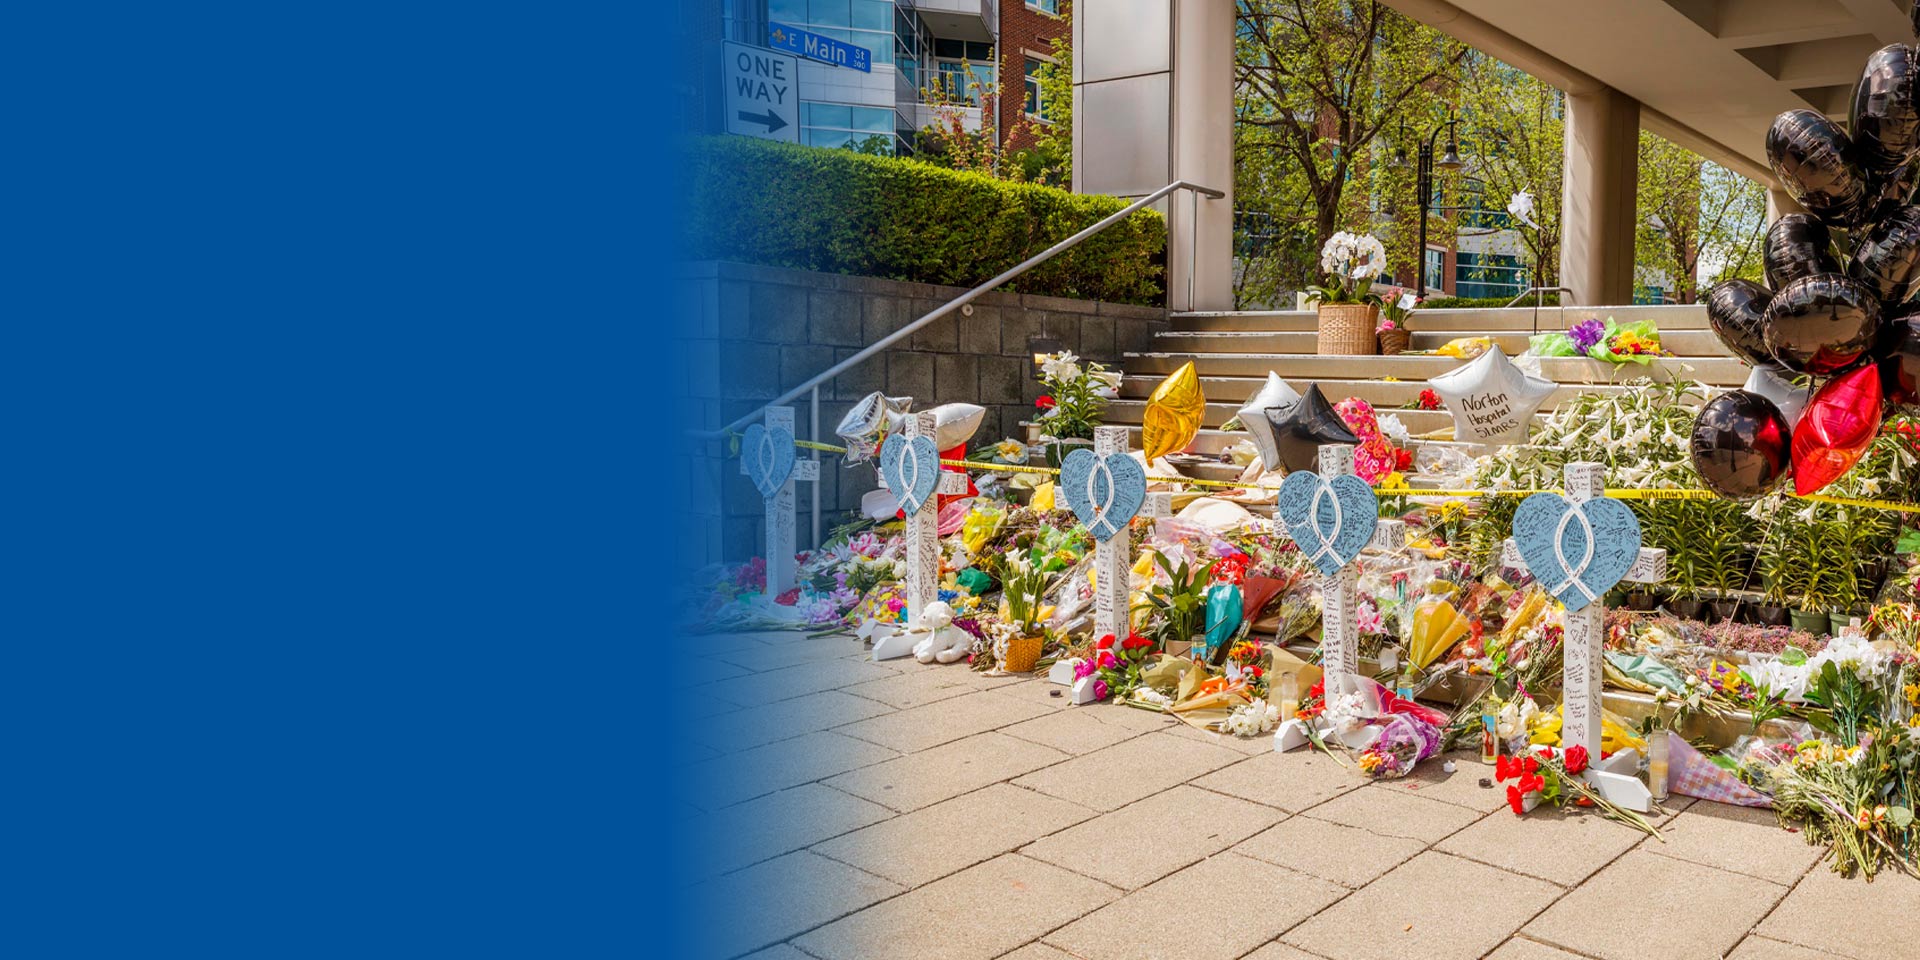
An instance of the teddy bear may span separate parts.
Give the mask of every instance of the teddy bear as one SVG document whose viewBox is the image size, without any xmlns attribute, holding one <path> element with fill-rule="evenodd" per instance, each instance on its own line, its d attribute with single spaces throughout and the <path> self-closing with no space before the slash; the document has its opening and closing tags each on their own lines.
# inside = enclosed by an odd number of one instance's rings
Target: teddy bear
<svg viewBox="0 0 1920 960">
<path fill-rule="evenodd" d="M 914 654 L 921 663 L 952 663 L 965 658 L 973 649 L 975 638 L 964 630 L 951 625 L 955 614 L 946 602 L 936 601 L 926 605 L 921 614 L 907 629 L 907 633 L 918 638 L 913 647 Z"/>
</svg>

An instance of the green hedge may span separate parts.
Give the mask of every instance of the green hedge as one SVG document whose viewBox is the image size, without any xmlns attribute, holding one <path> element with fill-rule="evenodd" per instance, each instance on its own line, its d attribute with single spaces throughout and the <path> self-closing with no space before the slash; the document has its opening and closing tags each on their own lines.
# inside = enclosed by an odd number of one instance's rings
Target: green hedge
<svg viewBox="0 0 1920 960">
<path fill-rule="evenodd" d="M 1472 309 L 1505 307 L 1512 298 L 1511 296 L 1484 298 L 1448 297 L 1432 297 L 1418 304 L 1420 309 Z M 1543 306 L 1557 306 L 1559 302 L 1559 293 L 1544 293 L 1539 300 Z M 1532 306 L 1536 300 L 1530 295 L 1526 300 L 1514 306 L 1519 307 Z"/>
<path fill-rule="evenodd" d="M 693 139 L 688 152 L 692 185 L 688 233 L 681 245 L 691 259 L 731 260 L 770 266 L 972 287 L 1125 206 L 1128 201 L 1006 181 L 899 158 L 861 155 L 845 150 L 803 147 L 732 136 Z M 1138 213 L 1033 269 L 1010 285 L 1019 292 L 1150 305 L 1163 303 L 1164 216 L 1150 210 Z"/>
</svg>

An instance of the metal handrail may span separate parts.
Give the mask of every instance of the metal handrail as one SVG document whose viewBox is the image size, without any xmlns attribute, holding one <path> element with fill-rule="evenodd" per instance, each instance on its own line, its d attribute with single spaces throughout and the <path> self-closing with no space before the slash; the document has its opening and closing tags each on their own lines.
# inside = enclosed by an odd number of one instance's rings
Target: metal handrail
<svg viewBox="0 0 1920 960">
<path fill-rule="evenodd" d="M 1184 180 L 1176 180 L 1138 200 L 977 286 L 811 378 L 718 430 L 696 432 L 696 436 L 708 438 L 723 437 L 760 418 L 766 407 L 786 404 L 858 365 L 930 323 L 958 310 L 983 294 L 1001 286 L 1038 265 L 1178 190 L 1188 190 L 1211 199 L 1223 199 L 1224 191 L 1198 185 Z M 817 397 L 814 429 L 817 434 Z"/>
<path fill-rule="evenodd" d="M 1531 287 L 1508 302 L 1504 308 L 1511 308 L 1528 297 L 1547 292 L 1557 292 L 1566 293 L 1571 297 L 1575 292 L 1572 288 L 1561 286 L 1550 286 L 1548 287 Z M 1540 300 L 1536 299 L 1536 308 Z"/>
</svg>

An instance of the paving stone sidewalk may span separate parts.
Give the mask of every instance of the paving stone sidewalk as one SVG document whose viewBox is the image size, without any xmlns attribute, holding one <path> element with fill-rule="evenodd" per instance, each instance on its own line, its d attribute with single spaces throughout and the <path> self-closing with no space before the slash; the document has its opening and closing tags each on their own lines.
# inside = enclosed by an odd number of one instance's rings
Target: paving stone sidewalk
<svg viewBox="0 0 1920 960">
<path fill-rule="evenodd" d="M 1408 779 L 1374 784 L 1320 754 L 1274 754 L 1270 738 L 1221 738 L 1146 711 L 1108 705 L 1072 707 L 1040 678 L 983 676 L 963 666 L 869 661 L 857 640 L 775 631 L 701 640 L 700 684 L 675 707 L 691 740 L 674 778 L 686 801 L 686 825 L 709 851 L 696 876 L 696 900 L 732 906 L 712 929 L 709 957 L 775 959 L 1175 960 L 1471 960 L 1911 959 L 1920 955 L 1920 881 L 1889 873 L 1870 883 L 1835 877 L 1798 835 L 1778 828 L 1770 813 L 1675 797 L 1661 821 L 1665 842 L 1584 812 L 1513 817 L 1476 756 L 1456 755 L 1453 775 L 1430 760 Z"/>
</svg>

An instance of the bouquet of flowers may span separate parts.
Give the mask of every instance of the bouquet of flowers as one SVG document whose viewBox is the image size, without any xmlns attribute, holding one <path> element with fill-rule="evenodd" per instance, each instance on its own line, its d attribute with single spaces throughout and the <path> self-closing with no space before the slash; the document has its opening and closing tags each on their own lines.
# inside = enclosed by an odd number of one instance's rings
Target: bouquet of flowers
<svg viewBox="0 0 1920 960">
<path fill-rule="evenodd" d="M 1400 777 L 1411 771 L 1417 762 L 1440 753 L 1441 733 L 1439 728 L 1412 714 L 1395 712 L 1383 727 L 1377 740 L 1360 754 L 1358 761 L 1361 770 L 1372 779 L 1391 779 Z"/>
<path fill-rule="evenodd" d="M 1325 284 L 1308 288 L 1321 302 L 1330 304 L 1379 302 L 1379 298 L 1371 292 L 1371 279 L 1384 271 L 1387 257 L 1384 247 L 1378 239 L 1368 234 L 1354 234 L 1341 231 L 1331 236 L 1322 249 L 1320 265 L 1326 275 Z"/>
<path fill-rule="evenodd" d="M 1589 318 L 1575 323 L 1564 333 L 1537 334 L 1530 339 L 1530 351 L 1539 356 L 1583 356 L 1614 363 L 1634 362 L 1646 365 L 1655 357 L 1666 355 L 1661 345 L 1659 331 L 1651 319 L 1621 326 L 1609 317 L 1604 320 Z"/>
<path fill-rule="evenodd" d="M 1502 755 L 1496 759 L 1496 781 L 1511 781 L 1506 790 L 1507 801 L 1516 816 L 1522 816 L 1540 802 L 1548 802 L 1561 807 L 1570 802 L 1599 809 L 1608 817 L 1638 828 L 1657 838 L 1660 832 L 1643 816 L 1614 804 L 1592 788 L 1579 775 L 1588 767 L 1589 759 L 1585 746 L 1574 745 L 1561 752 L 1549 747 L 1537 747 L 1525 754 L 1517 756 Z"/>
<path fill-rule="evenodd" d="M 1102 689 L 1109 695 L 1125 698 L 1141 685 L 1146 662 L 1155 645 L 1153 640 L 1132 633 L 1122 641 L 1111 634 L 1101 637 L 1095 644 L 1092 661 L 1099 678 L 1095 686 L 1096 695 L 1103 699 Z"/>
<path fill-rule="evenodd" d="M 1078 438 L 1091 439 L 1108 401 L 1116 396 L 1123 374 L 1108 369 L 1100 363 L 1082 360 L 1070 352 L 1040 356 L 1042 383 L 1047 392 L 1036 400 L 1040 421 L 1045 424 L 1046 433 L 1056 439 Z"/>
<path fill-rule="evenodd" d="M 1378 486 L 1388 475 L 1411 466 L 1412 459 L 1411 452 L 1397 449 L 1383 431 L 1372 405 L 1360 398 L 1348 398 L 1335 404 L 1335 409 L 1361 442 L 1354 449 L 1356 475 L 1371 485 Z"/>
</svg>

